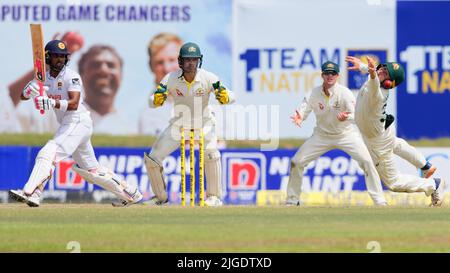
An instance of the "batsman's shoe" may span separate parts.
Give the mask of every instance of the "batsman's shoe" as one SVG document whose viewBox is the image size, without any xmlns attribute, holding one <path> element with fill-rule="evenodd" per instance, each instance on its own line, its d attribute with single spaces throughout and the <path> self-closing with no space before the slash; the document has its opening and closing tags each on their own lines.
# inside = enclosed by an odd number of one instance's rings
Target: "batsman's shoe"
<svg viewBox="0 0 450 273">
<path fill-rule="evenodd" d="M 441 206 L 443 202 L 444 198 L 445 181 L 444 180 L 439 178 L 435 178 L 436 188 L 433 192 L 431 196 L 431 202 L 432 200 L 431 206 Z"/>
<path fill-rule="evenodd" d="M 376 205 L 374 206 L 379 207 L 387 207 L 388 206 L 387 202 L 379 202 L 374 204 Z"/>
<path fill-rule="evenodd" d="M 155 195 L 154 197 L 153 197 L 149 200 L 145 202 L 144 203 L 144 204 L 152 206 L 163 206 L 168 204 L 168 200 L 167 199 L 164 201 L 159 200 Z"/>
<path fill-rule="evenodd" d="M 38 207 L 40 204 L 40 198 L 42 194 L 42 192 L 38 187 L 32 194 L 30 197 L 29 195 L 26 201 L 26 204 L 31 207 Z"/>
<path fill-rule="evenodd" d="M 300 206 L 300 201 L 298 199 L 288 198 L 285 203 L 286 206 Z"/>
<path fill-rule="evenodd" d="M 215 196 L 209 196 L 205 201 L 205 205 L 209 207 L 218 207 L 223 205 L 222 201 L 217 197 Z"/>
<path fill-rule="evenodd" d="M 135 204 L 139 203 L 142 199 L 143 197 L 139 190 L 136 189 L 136 190 L 131 196 L 133 200 L 132 201 L 124 200 L 120 200 L 120 202 L 113 202 L 112 205 L 114 207 L 127 207 L 132 205 Z"/>
<path fill-rule="evenodd" d="M 25 193 L 21 190 L 10 190 L 9 193 L 9 197 L 14 200 L 18 202 L 21 202 L 26 203 L 26 202 L 28 198 Z"/>
<path fill-rule="evenodd" d="M 425 170 L 421 170 L 421 177 L 426 178 L 428 178 L 432 176 L 437 169 L 437 167 L 433 166 L 432 165 L 429 169 Z"/>
</svg>

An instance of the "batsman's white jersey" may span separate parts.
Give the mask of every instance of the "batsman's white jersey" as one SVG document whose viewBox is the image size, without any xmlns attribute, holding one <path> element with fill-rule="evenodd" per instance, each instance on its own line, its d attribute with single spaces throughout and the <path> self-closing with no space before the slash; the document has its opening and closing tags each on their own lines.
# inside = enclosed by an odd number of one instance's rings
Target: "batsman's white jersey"
<svg viewBox="0 0 450 273">
<path fill-rule="evenodd" d="M 134 187 L 129 186 L 114 173 L 99 165 L 94 152 L 90 139 L 92 134 L 93 128 L 92 120 L 89 112 L 83 104 L 82 93 L 76 110 L 62 110 L 54 108 L 57 119 L 60 124 L 53 139 L 47 142 L 45 146 L 39 151 L 31 174 L 23 190 L 27 195 L 40 197 L 43 189 L 48 180 L 52 175 L 56 164 L 67 157 L 72 156 L 76 164 L 73 170 L 81 175 L 87 182 L 94 183 L 113 193 L 127 204 L 130 202 L 136 202 L 142 198 L 139 191 Z M 55 79 L 47 72 L 47 78 L 44 84 L 49 87 L 47 92 L 47 96 L 59 100 L 70 100 L 69 92 L 83 92 L 82 83 L 79 74 L 65 67 Z"/>
<path fill-rule="evenodd" d="M 371 159 L 370 155 L 354 122 L 355 98 L 352 92 L 346 87 L 337 83 L 329 90 L 330 96 L 325 95 L 322 85 L 313 89 L 309 97 L 304 99 L 298 110 L 304 121 L 312 110 L 316 116 L 317 122 L 313 135 L 302 145 L 294 156 L 291 161 L 291 171 L 287 191 L 287 204 L 293 204 L 298 203 L 301 190 L 304 169 L 309 163 L 328 151 L 334 149 L 340 149 L 348 153 L 352 158 L 358 162 L 365 174 L 365 180 L 368 192 L 375 204 L 382 204 L 386 202 L 384 196 L 380 180 L 375 167 Z M 347 120 L 343 121 L 338 120 L 337 115 L 342 112 L 350 112 Z"/>
<path fill-rule="evenodd" d="M 417 150 L 410 146 L 402 139 L 396 137 L 395 126 L 392 124 L 386 128 L 386 115 L 385 110 L 389 94 L 389 90 L 381 88 L 378 76 L 373 79 L 369 76 L 368 80 L 361 88 L 357 96 L 355 120 L 363 136 L 364 141 L 369 149 L 372 158 L 381 179 L 390 190 L 400 192 L 424 192 L 428 197 L 436 187 L 433 179 L 426 179 L 410 175 L 399 174 L 394 163 L 394 153 L 399 155 L 415 165 L 417 167 L 425 165 L 426 162 L 424 158 Z"/>
<path fill-rule="evenodd" d="M 52 77 L 49 71 L 47 71 L 46 76 L 46 80 L 44 85 L 49 87 L 47 92 L 47 96 L 54 99 L 63 100 L 69 100 L 68 91 L 83 93 L 82 82 L 80 75 L 76 72 L 66 67 L 58 74 L 56 78 Z M 81 120 L 83 115 L 90 115 L 83 103 L 83 94 L 81 94 L 78 109 L 74 111 L 62 111 L 59 109 L 54 108 L 54 109 L 58 123 L 63 124 L 67 124 Z"/>
</svg>

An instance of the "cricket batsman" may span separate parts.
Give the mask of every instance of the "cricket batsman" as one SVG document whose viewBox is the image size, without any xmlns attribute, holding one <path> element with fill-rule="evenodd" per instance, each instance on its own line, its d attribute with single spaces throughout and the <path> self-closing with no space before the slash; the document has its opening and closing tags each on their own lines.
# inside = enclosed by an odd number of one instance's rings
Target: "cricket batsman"
<svg viewBox="0 0 450 273">
<path fill-rule="evenodd" d="M 394 164 L 394 153 L 398 154 L 412 163 L 417 166 L 423 166 L 421 169 L 423 177 L 430 177 L 435 169 L 419 154 L 417 150 L 410 146 L 403 140 L 396 137 L 395 126 L 392 126 L 394 119 L 393 115 L 388 115 L 385 111 L 389 94 L 391 89 L 399 85 L 404 81 L 405 75 L 403 67 L 398 62 L 389 62 L 376 66 L 373 58 L 367 57 L 368 65 L 363 64 L 360 59 L 348 55 L 345 60 L 354 66 L 348 67 L 349 70 L 361 71 L 363 73 L 369 73 L 369 78 L 359 91 L 357 98 L 355 114 L 355 120 L 361 132 L 381 179 L 389 190 L 396 192 L 424 192 L 427 196 L 431 196 L 431 206 L 441 206 L 444 199 L 444 193 L 445 183 L 444 179 L 438 178 L 423 178 L 399 173 Z"/>
<path fill-rule="evenodd" d="M 82 102 L 83 85 L 79 74 L 67 67 L 70 54 L 65 43 L 60 40 L 51 40 L 45 47 L 45 61 L 49 68 L 46 73 L 46 79 L 44 85 L 44 95 L 40 96 L 38 83 L 34 80 L 30 81 L 24 88 L 21 96 L 22 100 L 33 99 L 37 110 L 54 110 L 59 126 L 53 138 L 41 149 L 37 155 L 34 166 L 27 182 L 22 190 L 10 190 L 10 197 L 16 201 L 23 202 L 32 207 L 39 206 L 44 187 L 52 176 L 56 164 L 67 157 L 72 156 L 75 162 L 72 169 L 90 183 L 96 184 L 114 194 L 122 201 L 115 206 L 127 206 L 138 202 L 142 199 L 142 195 L 136 187 L 129 185 L 115 173 L 105 167 L 99 165 L 94 153 L 90 138 L 92 134 L 93 124 L 90 114 Z"/>
<path fill-rule="evenodd" d="M 223 86 L 216 75 L 201 68 L 203 56 L 198 45 L 189 41 L 181 47 L 178 58 L 179 69 L 169 73 L 162 79 L 156 90 L 150 98 L 149 107 L 155 108 L 163 105 L 169 94 L 174 98 L 174 117 L 169 121 L 169 125 L 158 137 L 152 146 L 151 153 L 144 153 L 144 159 L 151 186 L 155 196 L 147 202 L 151 205 L 162 205 L 168 202 L 168 196 L 166 190 L 166 184 L 164 180 L 164 172 L 162 163 L 165 158 L 180 146 L 180 135 L 181 129 L 202 129 L 205 136 L 205 161 L 206 195 L 205 206 L 221 206 L 221 168 L 220 153 L 217 147 L 217 138 L 214 125 L 215 120 L 209 105 L 209 98 L 212 93 L 221 105 L 233 103 L 235 99 L 233 92 Z"/>
<path fill-rule="evenodd" d="M 317 123 L 312 136 L 305 141 L 291 160 L 291 167 L 287 190 L 287 196 L 286 205 L 300 205 L 300 196 L 304 169 L 310 162 L 315 160 L 321 155 L 333 149 L 340 149 L 346 152 L 357 162 L 364 172 L 367 190 L 375 205 L 382 206 L 387 206 L 379 176 L 370 156 L 370 154 L 354 122 L 355 102 L 355 98 L 352 92 L 346 87 L 338 83 L 340 69 L 336 63 L 328 61 L 322 64 L 322 72 L 323 84 L 313 89 L 308 99 L 305 97 L 302 103 L 291 118 L 296 125 L 300 126 L 303 121 L 307 119 L 308 115 L 313 111 L 317 119 Z"/>
</svg>

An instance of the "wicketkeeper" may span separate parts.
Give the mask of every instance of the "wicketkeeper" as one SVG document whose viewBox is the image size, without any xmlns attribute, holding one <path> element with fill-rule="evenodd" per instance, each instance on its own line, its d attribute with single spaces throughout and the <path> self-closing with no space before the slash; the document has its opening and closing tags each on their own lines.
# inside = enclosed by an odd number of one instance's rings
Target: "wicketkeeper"
<svg viewBox="0 0 450 273">
<path fill-rule="evenodd" d="M 178 59 L 180 69 L 165 75 L 148 103 L 152 109 L 163 105 L 169 93 L 174 99 L 174 111 L 175 115 L 169 122 L 169 126 L 162 132 L 154 143 L 151 152 L 144 154 L 145 163 L 152 189 L 155 195 L 148 203 L 152 205 L 161 205 L 168 202 L 168 198 L 162 162 L 170 154 L 180 146 L 180 128 L 203 130 L 205 137 L 205 161 L 206 195 L 205 206 L 221 206 L 221 166 L 220 153 L 217 147 L 217 138 L 214 125 L 215 120 L 209 105 L 209 99 L 212 93 L 221 105 L 234 103 L 234 94 L 221 83 L 216 75 L 201 68 L 203 56 L 197 44 L 189 42 L 181 47 Z"/>
</svg>

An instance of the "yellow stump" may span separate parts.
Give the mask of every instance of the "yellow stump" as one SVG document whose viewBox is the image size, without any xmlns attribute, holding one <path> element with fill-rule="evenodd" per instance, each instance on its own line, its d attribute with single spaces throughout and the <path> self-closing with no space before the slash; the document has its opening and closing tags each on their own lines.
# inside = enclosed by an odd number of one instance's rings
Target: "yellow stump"
<svg viewBox="0 0 450 273">
<path fill-rule="evenodd" d="M 181 205 L 184 206 L 186 205 L 186 178 L 185 159 L 185 133 L 183 128 L 182 128 L 180 133 L 181 135 L 181 144 L 180 142 L 181 148 Z"/>
<path fill-rule="evenodd" d="M 194 129 L 191 129 L 190 132 L 190 206 L 195 206 L 195 157 L 195 138 Z"/>
<path fill-rule="evenodd" d="M 200 129 L 199 136 L 199 202 L 201 207 L 205 205 L 204 202 L 204 138 L 203 131 L 204 130 Z"/>
</svg>

